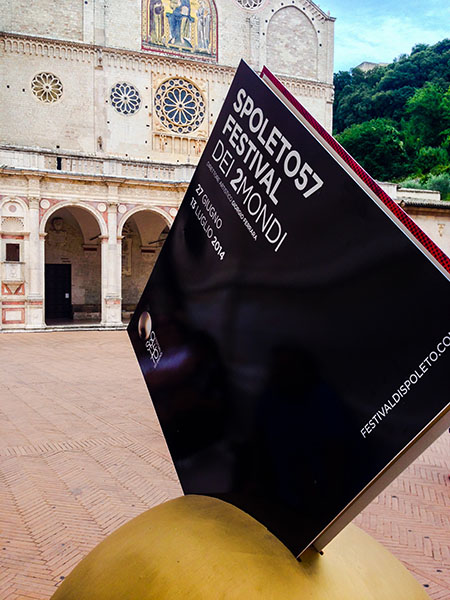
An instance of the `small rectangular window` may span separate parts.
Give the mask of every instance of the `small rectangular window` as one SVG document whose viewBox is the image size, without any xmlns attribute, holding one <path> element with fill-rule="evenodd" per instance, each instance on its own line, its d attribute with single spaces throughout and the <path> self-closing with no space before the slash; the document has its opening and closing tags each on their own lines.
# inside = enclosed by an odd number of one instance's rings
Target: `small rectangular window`
<svg viewBox="0 0 450 600">
<path fill-rule="evenodd" d="M 20 245 L 15 243 L 7 243 L 6 246 L 6 261 L 11 262 L 20 262 Z"/>
</svg>

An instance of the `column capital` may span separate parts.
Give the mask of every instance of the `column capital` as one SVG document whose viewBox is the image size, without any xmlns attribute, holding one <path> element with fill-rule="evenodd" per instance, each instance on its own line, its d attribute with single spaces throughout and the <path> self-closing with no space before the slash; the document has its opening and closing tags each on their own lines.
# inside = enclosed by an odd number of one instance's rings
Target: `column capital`
<svg viewBox="0 0 450 600">
<path fill-rule="evenodd" d="M 34 197 L 40 198 L 40 182 L 42 178 L 42 176 L 36 175 L 27 175 L 28 185 L 28 196 L 29 198 Z"/>
<path fill-rule="evenodd" d="M 39 211 L 39 206 L 40 198 L 36 196 L 28 196 L 28 201 L 30 210 L 31 209 L 38 209 Z"/>
<path fill-rule="evenodd" d="M 114 182 L 107 182 L 108 196 L 108 204 L 115 204 L 119 202 L 119 185 L 121 184 Z"/>
</svg>

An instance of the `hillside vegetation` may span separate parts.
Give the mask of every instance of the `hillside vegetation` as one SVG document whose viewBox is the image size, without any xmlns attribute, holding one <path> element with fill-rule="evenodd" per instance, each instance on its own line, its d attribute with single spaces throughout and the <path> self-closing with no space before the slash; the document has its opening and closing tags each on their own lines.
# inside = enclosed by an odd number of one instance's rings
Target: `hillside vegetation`
<svg viewBox="0 0 450 600">
<path fill-rule="evenodd" d="M 446 39 L 432 46 L 421 44 L 414 47 L 410 55 L 403 55 L 387 66 L 379 67 L 365 73 L 358 69 L 337 72 L 334 77 L 335 93 L 334 118 L 334 132 L 338 140 L 372 176 L 379 180 L 401 181 L 403 185 L 440 190 L 444 199 L 450 199 L 450 39 Z"/>
</svg>

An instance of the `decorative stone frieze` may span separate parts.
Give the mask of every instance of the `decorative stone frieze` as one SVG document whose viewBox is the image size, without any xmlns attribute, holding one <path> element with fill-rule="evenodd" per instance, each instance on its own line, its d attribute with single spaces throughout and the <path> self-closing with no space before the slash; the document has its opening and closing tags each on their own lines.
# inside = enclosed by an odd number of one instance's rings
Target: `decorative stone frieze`
<svg viewBox="0 0 450 600">
<path fill-rule="evenodd" d="M 238 4 L 243 8 L 250 11 L 254 11 L 260 9 L 265 2 L 265 0 L 236 0 L 237 4 Z"/>
</svg>

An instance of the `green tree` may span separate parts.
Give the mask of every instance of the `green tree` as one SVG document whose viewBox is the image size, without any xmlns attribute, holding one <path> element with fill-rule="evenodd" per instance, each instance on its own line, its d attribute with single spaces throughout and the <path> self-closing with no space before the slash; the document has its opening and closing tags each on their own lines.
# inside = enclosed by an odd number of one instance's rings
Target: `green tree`
<svg viewBox="0 0 450 600">
<path fill-rule="evenodd" d="M 437 173 L 445 169 L 449 162 L 449 156 L 447 150 L 442 147 L 422 147 L 419 151 L 414 161 L 414 168 L 417 174 L 423 174 L 433 172 Z"/>
<path fill-rule="evenodd" d="M 414 147 L 418 149 L 425 146 L 439 146 L 441 141 L 442 125 L 442 106 L 444 92 L 439 85 L 432 83 L 426 83 L 422 88 L 418 89 L 412 97 L 406 102 L 407 127 L 407 131 L 409 139 Z"/>
<path fill-rule="evenodd" d="M 442 173 L 438 175 L 434 175 L 428 178 L 427 182 L 425 184 L 425 188 L 427 189 L 440 191 L 441 195 L 441 199 L 446 200 L 450 200 L 450 172 Z"/>
<path fill-rule="evenodd" d="M 375 92 L 372 96 L 372 104 L 374 117 L 381 116 L 392 119 L 398 123 L 400 123 L 405 113 L 405 104 L 415 93 L 415 88 L 411 86 L 405 86 L 392 90 Z"/>
<path fill-rule="evenodd" d="M 377 118 L 366 122 L 350 126 L 342 133 L 338 135 L 337 139 L 344 147 L 374 178 L 382 180 L 390 180 L 405 176 L 408 172 L 408 159 L 400 131 L 396 128 L 391 120 L 383 118 Z"/>
<path fill-rule="evenodd" d="M 450 152 L 450 85 L 449 87 L 443 96 L 441 102 L 441 116 L 442 122 L 441 124 L 442 130 L 440 134 L 441 138 L 441 146 L 445 148 Z"/>
<path fill-rule="evenodd" d="M 445 39 L 432 46 L 421 44 L 414 47 L 410 55 L 403 55 L 385 67 L 378 67 L 367 72 L 356 69 L 338 72 L 334 77 L 335 91 L 334 116 L 334 127 L 335 133 L 341 132 L 350 125 L 379 117 L 387 117 L 396 121 L 398 128 L 405 113 L 406 103 L 412 98 L 417 90 L 422 88 L 426 83 L 435 85 L 442 91 L 447 89 L 450 84 L 450 39 Z M 427 141 L 427 145 L 436 145 Z"/>
</svg>

